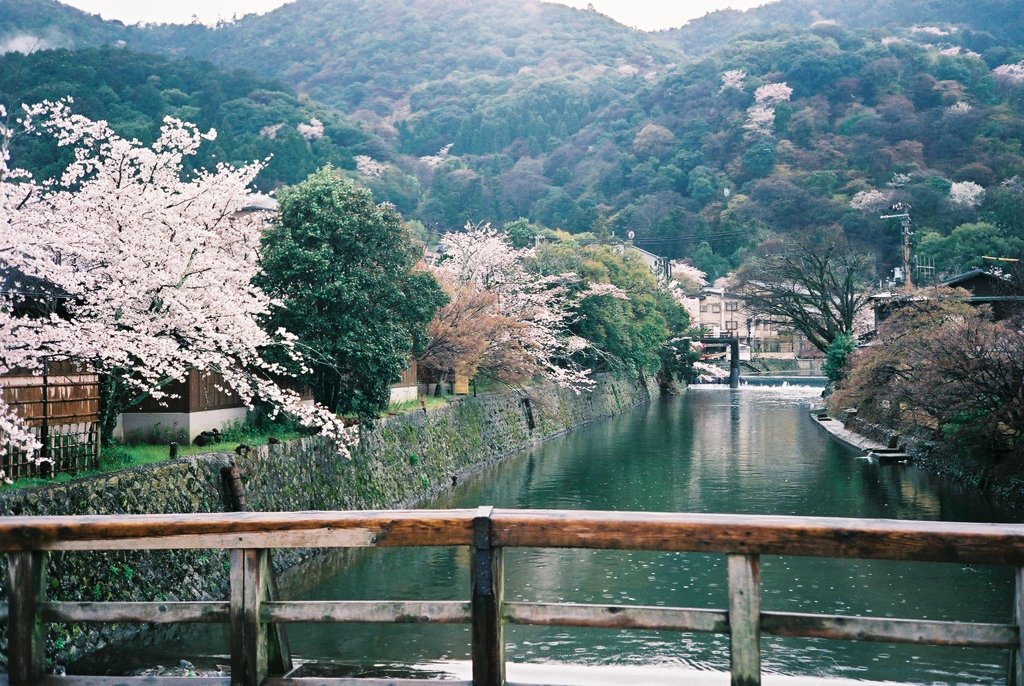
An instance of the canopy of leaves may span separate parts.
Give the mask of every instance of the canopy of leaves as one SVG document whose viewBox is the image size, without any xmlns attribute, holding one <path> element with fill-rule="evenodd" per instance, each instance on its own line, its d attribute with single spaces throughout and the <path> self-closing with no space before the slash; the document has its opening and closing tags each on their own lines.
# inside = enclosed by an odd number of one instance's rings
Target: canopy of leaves
<svg viewBox="0 0 1024 686">
<path fill-rule="evenodd" d="M 270 327 L 282 326 L 298 336 L 297 346 L 306 354 L 306 367 L 297 369 L 300 379 L 312 387 L 316 399 L 337 412 L 357 414 L 365 420 L 376 416 L 389 402 L 391 385 L 399 380 L 410 359 L 425 342 L 426 326 L 446 298 L 431 274 L 413 269 L 422 256 L 422 248 L 413 243 L 402 225 L 400 216 L 389 206 L 375 204 L 369 192 L 355 187 L 326 166 L 298 185 L 278 191 L 279 216 L 264 236 L 262 248 L 263 276 L 257 279 L 263 289 L 281 302 L 270 318 Z"/>
<path fill-rule="evenodd" d="M 681 333 L 689 324 L 688 316 L 675 300 L 656 280 L 646 265 L 632 253 L 624 253 L 604 245 L 580 245 L 564 234 L 561 240 L 544 243 L 537 249 L 534 266 L 543 274 L 574 273 L 582 277 L 576 289 L 587 297 L 580 298 L 577 316 L 570 327 L 574 333 L 590 342 L 591 347 L 579 353 L 590 367 L 600 370 L 614 369 L 654 376 L 661 364 L 661 352 L 672 336 Z"/>
<path fill-rule="evenodd" d="M 878 344 L 856 351 L 848 364 L 847 375 L 827 402 L 834 411 L 851 406 L 873 421 L 930 429 L 936 437 L 954 439 L 976 457 L 985 455 L 997 457 L 1015 456 L 1018 468 L 1024 453 L 1024 399 L 1021 394 L 1021 380 L 1024 376 L 1024 338 L 1019 321 L 993 322 L 986 310 L 964 303 L 965 292 L 931 288 L 904 299 L 878 330 Z"/>
<path fill-rule="evenodd" d="M 349 112 L 388 145 L 362 153 L 383 167 L 368 164 L 352 176 L 439 234 L 472 221 L 501 224 L 522 217 L 537 225 L 580 233 L 600 227 L 610 235 L 635 231 L 637 244 L 671 258 L 689 257 L 712 276 L 734 268 L 770 233 L 783 235 L 833 223 L 883 271 L 900 263 L 899 227 L 878 218 L 888 202 L 910 202 L 916 236 L 942 242 L 958 227 L 986 222 L 995 228 L 983 248 L 1012 252 L 1024 233 L 1021 138 L 1024 134 L 1024 79 L 1017 78 L 1024 48 L 1018 3 L 1006 0 L 905 2 L 783 0 L 748 12 L 718 12 L 676 31 L 647 34 L 623 27 L 596 13 L 529 1 L 380 3 L 369 0 L 298 1 L 267 14 L 210 27 L 125 27 L 84 16 L 67 40 L 104 44 L 116 35 L 130 46 L 204 58 L 232 68 L 245 66 Z M 26 0 L 0 5 L 0 25 L 41 35 L 40 23 L 23 11 Z M 973 263 L 979 242 L 956 240 L 939 248 L 955 252 L 948 265 Z M 72 10 L 39 0 L 40 14 L 53 17 L 53 25 L 75 25 Z M 298 140 L 276 158 L 299 154 Z M 879 197 L 878 208 L 850 201 Z"/>
<path fill-rule="evenodd" d="M 188 161 L 189 169 L 208 168 L 220 163 L 242 164 L 270 157 L 255 185 L 265 191 L 281 185 L 297 183 L 324 164 L 355 169 L 354 155 L 365 153 L 380 155 L 381 144 L 349 120 L 298 97 L 289 87 L 251 72 L 227 71 L 193 59 L 175 59 L 114 48 L 98 48 L 70 51 L 62 49 L 38 51 L 27 55 L 12 51 L 0 57 L 0 101 L 16 114 L 19 104 L 73 97 L 75 113 L 108 122 L 119 135 L 149 143 L 155 140 L 165 117 L 173 117 L 218 130 L 218 138 Z M 60 152 L 50 140 L 24 137 L 13 146 L 23 165 L 43 178 L 53 175 L 70 160 L 66 151 Z M 312 119 L 322 123 L 320 136 L 301 133 Z"/>
<path fill-rule="evenodd" d="M 262 223 L 260 216 L 242 211 L 250 201 L 248 187 L 259 170 L 259 163 L 187 173 L 182 164 L 216 133 L 200 133 L 196 126 L 168 118 L 151 147 L 119 137 L 105 124 L 73 113 L 65 102 L 45 102 L 26 108 L 20 125 L 8 128 L 4 108 L 0 106 L 0 307 L 0 381 L 15 371 L 41 373 L 50 361 L 68 361 L 95 372 L 119 377 L 123 391 L 160 398 L 167 381 L 182 380 L 193 369 L 213 372 L 248 406 L 260 398 L 343 443 L 347 433 L 334 415 L 317 406 L 300 403 L 299 395 L 275 383 L 282 370 L 264 357 L 274 352 L 297 364 L 287 331 L 269 332 L 261 326 L 272 302 L 266 293 L 254 285 Z M 72 151 L 72 161 L 55 180 L 37 181 L 11 161 L 8 144 L 15 136 L 43 136 Z M 0 394 L 0 433 L 6 437 L 0 453 L 11 443 L 32 450 L 39 448 L 37 438 Z"/>
</svg>

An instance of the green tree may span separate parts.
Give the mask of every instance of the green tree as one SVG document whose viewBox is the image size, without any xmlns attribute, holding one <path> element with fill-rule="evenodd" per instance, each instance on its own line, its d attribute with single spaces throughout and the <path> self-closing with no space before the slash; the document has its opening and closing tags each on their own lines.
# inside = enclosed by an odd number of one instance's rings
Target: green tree
<svg viewBox="0 0 1024 686">
<path fill-rule="evenodd" d="M 526 219 L 521 217 L 513 221 L 509 222 L 505 225 L 503 230 L 508 236 L 510 242 L 514 248 L 520 249 L 534 246 L 536 236 L 540 234 L 541 228 L 531 223 Z"/>
<path fill-rule="evenodd" d="M 838 334 L 825 352 L 825 360 L 821 369 L 831 384 L 837 383 L 844 377 L 847 358 L 856 348 L 856 338 L 851 334 Z"/>
<path fill-rule="evenodd" d="M 933 259 L 940 272 L 952 274 L 987 265 L 982 256 L 991 256 L 1017 258 L 1024 254 L 1024 238 L 1013 236 L 1001 227 L 984 222 L 960 224 L 945 237 L 937 232 L 927 232 L 922 235 L 919 244 L 920 255 Z"/>
<path fill-rule="evenodd" d="M 632 253 L 622 254 L 606 245 L 579 246 L 572 238 L 564 236 L 562 240 L 542 244 L 536 254 L 536 266 L 541 273 L 551 275 L 572 271 L 582 278 L 577 287 L 582 294 L 589 293 L 593 285 L 611 284 L 616 290 L 606 294 L 586 295 L 580 300 L 576 317 L 570 328 L 573 333 L 589 341 L 593 346 L 582 354 L 586 363 L 597 370 L 620 369 L 635 373 L 656 374 L 661 364 L 661 351 L 672 335 L 688 326 L 687 314 L 657 282 L 645 264 Z"/>
<path fill-rule="evenodd" d="M 298 377 L 312 387 L 315 399 L 338 413 L 354 412 L 366 421 L 376 416 L 388 403 L 391 384 L 398 381 L 409 357 L 424 345 L 426 325 L 446 299 L 432 275 L 413 270 L 423 251 L 411 241 L 397 213 L 387 205 L 376 205 L 369 192 L 355 187 L 327 166 L 298 185 L 278 190 L 279 215 L 263 239 L 263 275 L 259 284 L 281 302 L 268 324 L 275 329 L 280 326 L 297 335 L 309 368 Z"/>
</svg>

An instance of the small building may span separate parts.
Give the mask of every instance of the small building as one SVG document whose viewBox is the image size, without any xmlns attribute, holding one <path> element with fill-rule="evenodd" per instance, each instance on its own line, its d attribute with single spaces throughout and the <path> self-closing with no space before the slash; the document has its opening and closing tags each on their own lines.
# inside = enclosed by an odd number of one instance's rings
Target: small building
<svg viewBox="0 0 1024 686">
<path fill-rule="evenodd" d="M 747 311 L 744 301 L 740 296 L 720 287 L 705 287 L 693 297 L 695 304 L 689 308 L 692 326 L 703 328 L 710 337 L 725 337 L 736 336 L 749 347 L 750 354 L 754 357 L 787 359 L 817 357 L 821 355 L 804 337 L 787 323 Z"/>
<path fill-rule="evenodd" d="M 980 269 L 975 269 L 949 278 L 937 285 L 942 287 L 963 289 L 969 292 L 966 302 L 973 305 L 986 305 L 991 306 L 993 317 L 996 321 L 1005 320 L 1016 314 L 1024 312 L 1024 296 L 1011 278 Z M 920 289 L 912 292 L 886 292 L 875 294 L 869 298 L 874 316 L 875 329 L 893 313 L 911 299 L 921 300 L 929 297 L 927 289 Z"/>
<path fill-rule="evenodd" d="M 403 371 L 401 379 L 391 386 L 390 403 L 399 403 L 417 399 L 419 391 L 418 382 L 418 371 L 416 359 L 410 358 L 408 364 L 407 368 Z"/>
<path fill-rule="evenodd" d="M 202 432 L 220 429 L 233 422 L 244 422 L 248 415 L 248 408 L 228 389 L 220 374 L 191 370 L 184 380 L 167 384 L 161 390 L 173 397 L 165 397 L 160 400 L 150 397 L 120 415 L 114 438 L 130 441 L 171 441 L 190 442 Z"/>
<path fill-rule="evenodd" d="M 975 269 L 950 278 L 942 282 L 941 286 L 966 289 L 971 295 L 967 298 L 968 303 L 978 305 L 986 304 L 991 307 L 994 319 L 998 321 L 1006 319 L 1024 310 L 1024 298 L 1019 289 L 1014 293 L 1014 283 L 1009 277 L 998 275 L 982 269 Z"/>
</svg>

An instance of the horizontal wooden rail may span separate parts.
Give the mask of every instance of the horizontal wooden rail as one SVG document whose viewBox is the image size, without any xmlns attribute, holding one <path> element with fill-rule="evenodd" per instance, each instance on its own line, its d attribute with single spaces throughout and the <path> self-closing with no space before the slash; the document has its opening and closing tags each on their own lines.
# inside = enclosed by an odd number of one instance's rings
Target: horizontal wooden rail
<svg viewBox="0 0 1024 686">
<path fill-rule="evenodd" d="M 225 623 L 229 621 L 229 602 L 182 602 L 45 602 L 40 604 L 43 621 L 51 623 Z"/>
<path fill-rule="evenodd" d="M 552 626 L 568 626 L 619 629 L 670 630 L 689 632 L 727 633 L 729 629 L 728 614 L 725 610 L 713 610 L 643 606 L 565 604 L 561 603 L 540 603 L 510 602 L 505 604 L 505 618 L 510 624 Z"/>
<path fill-rule="evenodd" d="M 0 518 L 0 552 L 79 550 L 258 548 L 405 546 L 445 546 L 468 545 L 472 542 L 473 510 L 425 510 L 421 511 L 344 512 L 230 513 L 197 514 L 18 517 Z"/>
<path fill-rule="evenodd" d="M 840 518 L 621 512 L 520 510 L 494 509 L 491 518 L 494 547 L 559 547 L 887 559 L 1024 565 L 1024 525 Z M 474 510 L 424 510 L 418 511 L 239 513 L 0 518 L 0 552 L 70 550 L 253 548 L 408 546 L 452 546 L 472 544 Z"/>
<path fill-rule="evenodd" d="M 471 619 L 471 606 L 469 602 L 455 601 L 292 601 L 288 602 L 263 602 L 261 615 L 262 621 L 273 623 L 322 623 L 339 622 L 362 623 L 429 623 L 448 624 L 469 623 Z"/>
<path fill-rule="evenodd" d="M 819 638 L 845 640 L 924 644 L 941 646 L 1015 648 L 1019 639 L 1018 626 L 1008 624 L 968 623 L 900 619 L 818 615 L 776 612 L 763 612 L 760 619 L 762 631 L 778 636 Z"/>
<path fill-rule="evenodd" d="M 744 554 L 934 561 L 1024 565 L 1024 525 L 784 516 L 577 511 L 512 510 L 495 509 L 493 519 L 494 545 L 510 547 L 555 547 L 648 550 Z"/>
<path fill-rule="evenodd" d="M 361 622 L 471 624 L 474 685 L 506 686 L 503 624 L 657 630 L 730 634 L 733 686 L 760 683 L 760 635 L 1010 649 L 1017 656 L 1023 641 L 1020 626 L 1024 603 L 1024 525 L 703 514 L 480 509 L 446 510 L 0 518 L 0 552 L 8 553 L 9 604 L 0 603 L 0 620 L 9 622 L 10 686 L 57 682 L 44 674 L 43 627 L 45 623 L 230 623 L 232 635 L 232 685 L 261 686 L 310 683 L 284 676 L 290 663 L 280 626 L 289 623 Z M 760 559 L 762 555 L 811 556 L 1013 565 L 1019 586 L 1014 601 L 1014 624 L 979 623 L 823 615 L 762 611 L 760 599 Z M 519 602 L 503 600 L 503 549 L 507 547 L 552 547 L 718 553 L 728 557 L 729 609 Z M 470 600 L 432 600 L 284 601 L 273 596 L 268 551 L 276 547 L 468 546 L 472 554 Z M 230 548 L 231 595 L 229 601 L 177 602 L 54 602 L 45 598 L 45 552 L 52 551 L 156 550 Z M 60 684 L 179 684 L 179 678 L 68 677 Z M 324 685 L 426 683 L 416 680 L 315 679 Z M 188 684 L 230 683 L 226 678 L 188 679 Z M 1024 667 L 1014 660 L 1014 678 L 1024 684 Z"/>
</svg>

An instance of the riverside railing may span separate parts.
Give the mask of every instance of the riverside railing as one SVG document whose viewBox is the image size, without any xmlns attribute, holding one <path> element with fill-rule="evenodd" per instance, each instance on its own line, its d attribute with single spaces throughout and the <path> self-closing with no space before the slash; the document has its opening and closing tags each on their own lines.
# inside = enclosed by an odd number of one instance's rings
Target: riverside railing
<svg viewBox="0 0 1024 686">
<path fill-rule="evenodd" d="M 310 682 L 287 676 L 291 659 L 276 627 L 291 622 L 471 623 L 472 683 L 481 686 L 505 684 L 504 625 L 521 624 L 711 632 L 730 635 L 732 685 L 760 684 L 760 634 L 1008 649 L 1011 656 L 1009 683 L 1024 686 L 1020 625 L 1024 610 L 1024 525 L 734 515 L 483 509 L 473 510 L 257 513 L 0 518 L 0 551 L 8 554 L 9 604 L 0 606 L 0 618 L 9 621 L 9 683 L 15 686 L 50 682 L 64 684 L 298 684 Z M 760 599 L 760 555 L 769 555 L 997 564 L 1013 566 L 1017 585 L 1010 624 L 859 617 L 761 611 Z M 509 547 L 672 551 L 726 554 L 728 561 L 728 609 L 708 609 L 503 601 L 502 549 Z M 269 579 L 269 551 L 274 548 L 321 547 L 468 546 L 472 553 L 470 599 L 443 601 L 283 601 L 273 596 Z M 149 623 L 224 622 L 231 626 L 231 678 L 176 679 L 171 677 L 46 677 L 45 672 L 45 623 Z M 99 550 L 230 549 L 230 600 L 193 602 L 73 602 L 46 599 L 46 552 Z M 316 679 L 317 684 L 381 684 L 394 682 L 368 679 Z"/>
</svg>

